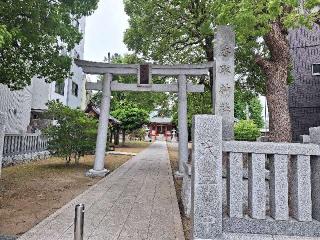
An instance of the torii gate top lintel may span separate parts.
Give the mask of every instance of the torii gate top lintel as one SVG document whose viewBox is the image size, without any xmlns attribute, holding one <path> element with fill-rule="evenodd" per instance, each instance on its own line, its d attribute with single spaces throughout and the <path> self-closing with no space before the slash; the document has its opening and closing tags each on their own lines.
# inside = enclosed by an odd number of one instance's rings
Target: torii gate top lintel
<svg viewBox="0 0 320 240">
<path fill-rule="evenodd" d="M 152 76 L 170 76 L 174 77 L 179 76 L 208 76 L 209 72 L 214 66 L 214 62 L 210 62 L 201 64 L 190 64 L 168 65 L 138 64 L 112 64 L 101 62 L 94 62 L 82 60 L 75 60 L 76 64 L 83 69 L 83 72 L 87 74 L 101 74 L 108 75 L 108 74 L 124 76 L 129 75 L 137 75 L 137 84 L 130 84 L 120 83 L 116 81 L 111 81 L 111 91 L 117 91 L 158 92 L 178 92 L 178 83 L 162 84 L 152 84 Z M 204 84 L 197 84 L 187 83 L 187 92 L 204 92 Z M 103 86 L 102 81 L 96 83 L 90 82 L 86 83 L 86 90 L 102 90 Z"/>
<path fill-rule="evenodd" d="M 150 74 L 154 76 L 176 76 L 180 75 L 197 76 L 208 75 L 209 69 L 214 67 L 214 62 L 210 62 L 201 64 L 187 64 L 167 65 L 145 64 L 111 64 L 103 62 L 95 62 L 77 59 L 75 62 L 78 66 L 82 68 L 84 73 L 89 74 L 104 74 L 108 73 L 116 75 L 134 75 L 139 73 L 141 66 L 148 65 L 150 70 Z"/>
</svg>

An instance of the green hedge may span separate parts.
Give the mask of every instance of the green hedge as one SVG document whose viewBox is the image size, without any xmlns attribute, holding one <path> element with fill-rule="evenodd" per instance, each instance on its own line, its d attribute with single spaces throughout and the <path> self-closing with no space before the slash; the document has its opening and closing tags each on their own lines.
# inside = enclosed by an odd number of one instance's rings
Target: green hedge
<svg viewBox="0 0 320 240">
<path fill-rule="evenodd" d="M 239 122 L 235 124 L 235 129 L 234 127 L 235 133 L 235 140 L 242 141 L 256 141 L 257 138 L 260 137 L 261 133 L 260 130 L 254 122 L 253 120 L 240 120 Z"/>
</svg>

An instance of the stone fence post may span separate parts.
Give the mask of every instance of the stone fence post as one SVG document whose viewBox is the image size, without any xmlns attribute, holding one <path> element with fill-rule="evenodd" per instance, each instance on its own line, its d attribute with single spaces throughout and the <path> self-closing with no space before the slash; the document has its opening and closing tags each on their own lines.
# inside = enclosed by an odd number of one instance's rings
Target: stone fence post
<svg viewBox="0 0 320 240">
<path fill-rule="evenodd" d="M 192 239 L 219 239 L 222 235 L 222 119 L 220 116 L 208 115 L 196 115 L 193 119 L 193 128 L 192 141 L 193 145 L 192 160 L 192 173 L 191 208 L 192 230 Z"/>
<path fill-rule="evenodd" d="M 222 116 L 223 122 L 223 140 L 230 140 L 234 139 L 234 132 L 233 128 L 234 124 L 234 102 L 235 80 L 235 34 L 231 26 L 217 26 L 217 29 L 215 35 L 214 53 L 215 61 L 214 77 L 213 92 L 213 98 L 214 106 L 213 113 L 216 115 Z"/>
<path fill-rule="evenodd" d="M 2 164 L 3 154 L 4 142 L 5 130 L 6 120 L 6 116 L 5 114 L 0 112 L 0 179 L 1 177 Z"/>
<path fill-rule="evenodd" d="M 312 217 L 317 220 L 320 221 L 320 156 L 311 156 L 311 185 L 312 193 L 311 191 L 312 199 Z M 320 127 L 309 128 L 310 139 L 310 143 L 316 144 L 320 145 Z"/>
</svg>

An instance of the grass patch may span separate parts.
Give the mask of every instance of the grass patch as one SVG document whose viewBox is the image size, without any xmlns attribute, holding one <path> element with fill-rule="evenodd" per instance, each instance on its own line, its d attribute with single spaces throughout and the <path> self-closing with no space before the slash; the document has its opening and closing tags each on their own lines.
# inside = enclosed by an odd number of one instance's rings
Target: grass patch
<svg viewBox="0 0 320 240">
<path fill-rule="evenodd" d="M 98 182 L 101 178 L 90 178 L 85 176 L 85 172 L 93 167 L 94 155 L 82 157 L 78 165 L 71 164 L 66 166 L 64 159 L 52 157 L 46 160 L 5 168 L 3 169 L 0 181 L 0 234 L 7 235 L 20 235 L 30 229 L 48 216 L 93 185 Z M 108 155 L 105 161 L 106 167 L 112 171 L 116 169 L 129 160 L 132 156 L 118 155 Z M 136 143 L 129 142 L 123 147 L 121 146 L 115 150 L 117 151 L 138 153 L 147 147 L 149 143 Z"/>
</svg>

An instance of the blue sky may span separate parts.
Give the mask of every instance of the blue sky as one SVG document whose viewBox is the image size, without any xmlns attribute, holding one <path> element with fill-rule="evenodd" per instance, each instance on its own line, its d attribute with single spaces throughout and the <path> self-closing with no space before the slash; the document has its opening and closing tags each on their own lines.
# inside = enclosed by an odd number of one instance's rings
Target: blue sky
<svg viewBox="0 0 320 240">
<path fill-rule="evenodd" d="M 124 32 L 128 27 L 128 17 L 124 11 L 123 0 L 100 0 L 98 8 L 91 16 L 87 17 L 86 22 L 85 46 L 84 57 L 85 60 L 98 61 L 102 61 L 109 51 L 112 54 L 117 53 L 122 54 L 127 52 L 127 48 L 123 42 L 123 36 Z"/>
</svg>

